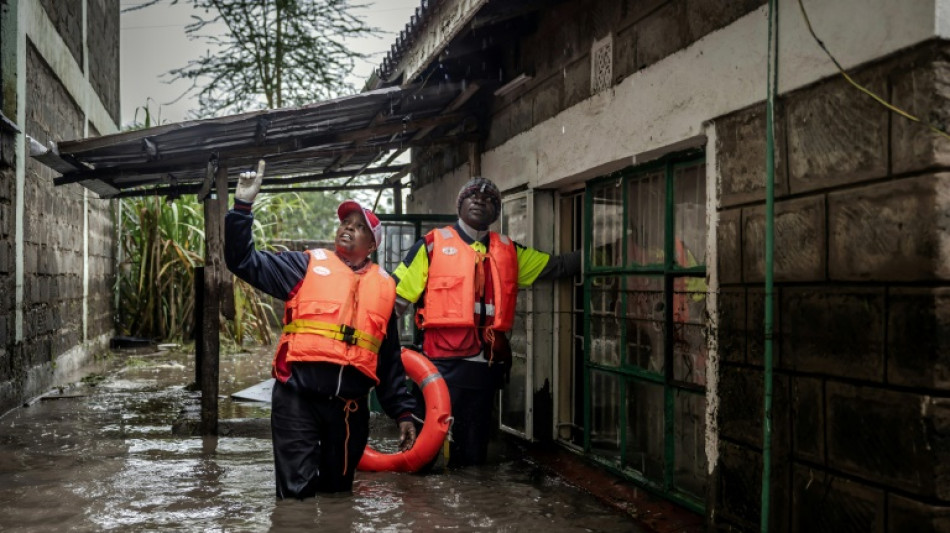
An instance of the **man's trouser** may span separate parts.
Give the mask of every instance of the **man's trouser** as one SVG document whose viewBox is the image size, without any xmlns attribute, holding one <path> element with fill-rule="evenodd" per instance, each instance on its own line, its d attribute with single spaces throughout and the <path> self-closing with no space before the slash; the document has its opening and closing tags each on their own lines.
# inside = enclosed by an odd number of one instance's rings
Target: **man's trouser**
<svg viewBox="0 0 950 533">
<path fill-rule="evenodd" d="M 490 439 L 494 432 L 492 414 L 497 388 L 472 389 L 449 386 L 453 422 L 450 429 L 451 439 L 447 466 L 451 468 L 485 464 L 487 458 L 487 453 Z M 417 416 L 424 416 L 426 411 L 423 397 L 419 388 L 414 386 L 413 393 L 417 401 Z M 436 463 L 437 457 L 423 469 L 432 467 Z"/>
<path fill-rule="evenodd" d="M 355 472 L 368 440 L 369 426 L 368 397 L 352 400 L 306 394 L 278 381 L 273 388 L 271 421 L 276 480 L 276 495 L 278 499 L 289 498 L 301 499 L 314 496 L 318 492 L 327 493 L 351 490 Z"/>
</svg>

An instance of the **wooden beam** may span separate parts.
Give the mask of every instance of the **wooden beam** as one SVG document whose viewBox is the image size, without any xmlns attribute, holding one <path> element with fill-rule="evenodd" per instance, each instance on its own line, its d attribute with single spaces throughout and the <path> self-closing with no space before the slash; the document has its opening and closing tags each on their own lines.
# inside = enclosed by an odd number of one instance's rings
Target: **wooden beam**
<svg viewBox="0 0 950 533">
<path fill-rule="evenodd" d="M 261 192 L 268 193 L 291 192 L 325 192 L 345 190 L 355 191 L 360 190 L 378 190 L 392 187 L 391 181 L 387 180 L 382 184 L 323 186 L 283 186 L 277 185 L 269 187 L 262 187 Z M 201 184 L 189 184 L 172 187 L 158 187 L 147 189 L 138 189 L 122 191 L 110 198 L 135 198 L 151 196 L 178 196 L 198 193 Z M 407 171 L 396 173 L 401 177 L 406 175 Z"/>
</svg>

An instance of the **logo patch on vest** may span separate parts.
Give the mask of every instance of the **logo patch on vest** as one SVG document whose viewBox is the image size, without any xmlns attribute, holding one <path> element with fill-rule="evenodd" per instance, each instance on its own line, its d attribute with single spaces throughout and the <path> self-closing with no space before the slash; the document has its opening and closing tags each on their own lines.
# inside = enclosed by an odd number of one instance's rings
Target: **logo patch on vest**
<svg viewBox="0 0 950 533">
<path fill-rule="evenodd" d="M 313 268 L 313 272 L 318 275 L 323 276 L 329 276 L 331 273 L 330 269 L 326 267 L 322 266 L 318 266 Z"/>
<path fill-rule="evenodd" d="M 458 251 L 455 247 L 448 246 L 444 247 L 441 250 L 444 255 L 450 256 L 455 255 L 459 252 Z"/>
<path fill-rule="evenodd" d="M 325 260 L 327 259 L 327 255 L 325 250 L 323 249 L 315 249 L 311 251 L 311 252 L 314 258 L 318 260 Z"/>
</svg>

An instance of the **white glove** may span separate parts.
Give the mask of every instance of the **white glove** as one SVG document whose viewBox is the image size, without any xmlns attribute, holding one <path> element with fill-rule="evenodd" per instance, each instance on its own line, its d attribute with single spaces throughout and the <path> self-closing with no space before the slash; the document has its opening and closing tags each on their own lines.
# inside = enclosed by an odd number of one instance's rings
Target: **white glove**
<svg viewBox="0 0 950 533">
<path fill-rule="evenodd" d="M 256 196 L 260 190 L 263 178 L 265 165 L 265 161 L 262 159 L 258 161 L 257 171 L 247 171 L 239 173 L 239 179 L 235 190 L 234 197 L 239 200 L 252 204 Z"/>
</svg>

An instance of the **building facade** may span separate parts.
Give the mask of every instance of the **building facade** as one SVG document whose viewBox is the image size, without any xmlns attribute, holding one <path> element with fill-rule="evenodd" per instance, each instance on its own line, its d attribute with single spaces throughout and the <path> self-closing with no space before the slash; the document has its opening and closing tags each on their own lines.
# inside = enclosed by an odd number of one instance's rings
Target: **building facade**
<svg viewBox="0 0 950 533">
<path fill-rule="evenodd" d="M 376 76 L 375 86 L 444 80 L 480 83 L 491 89 L 478 122 L 458 130 L 458 142 L 415 148 L 409 213 L 452 213 L 459 186 L 474 174 L 491 178 L 505 194 L 499 229 L 523 244 L 553 252 L 585 249 L 585 274 L 576 280 L 522 290 L 512 345 L 517 353 L 512 379 L 500 399 L 500 427 L 527 440 L 551 440 L 682 506 L 705 513 L 710 530 L 757 530 L 764 511 L 772 531 L 942 531 L 950 527 L 950 444 L 946 438 L 950 344 L 950 180 L 948 165 L 948 1 L 859 0 L 780 2 L 774 12 L 762 0 L 582 0 L 557 2 L 446 0 L 423 2 Z M 844 78 L 818 42 L 819 38 L 855 83 L 924 122 L 905 119 Z M 770 65 L 775 67 L 774 142 L 766 133 Z M 773 180 L 774 216 L 766 218 L 767 176 Z M 766 301 L 774 311 L 773 336 L 765 338 Z M 772 374 L 770 417 L 765 414 L 766 374 Z M 768 228 L 773 228 L 775 253 L 765 257 Z M 763 446 L 765 420 L 770 420 L 771 445 Z M 767 151 L 774 154 L 774 173 L 766 170 Z M 766 275 L 774 280 L 774 293 L 765 295 Z M 777 36 L 776 54 L 770 54 L 770 35 Z"/>
<path fill-rule="evenodd" d="M 116 132 L 119 121 L 119 0 L 0 0 L 0 71 L 3 126 L 0 130 L 0 295 L 0 413 L 59 384 L 75 380 L 106 347 L 113 332 L 115 253 L 112 204 L 77 184 L 53 188 L 53 178 L 59 174 L 30 157 L 30 138 L 47 149 L 50 143 Z"/>
</svg>

